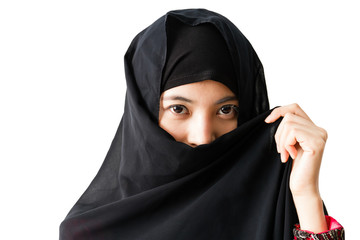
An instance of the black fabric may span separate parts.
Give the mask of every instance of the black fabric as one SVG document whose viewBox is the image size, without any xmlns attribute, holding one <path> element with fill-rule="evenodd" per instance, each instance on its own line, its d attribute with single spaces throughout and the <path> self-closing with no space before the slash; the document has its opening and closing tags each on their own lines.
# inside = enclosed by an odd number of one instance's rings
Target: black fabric
<svg viewBox="0 0 360 240">
<path fill-rule="evenodd" d="M 237 95 L 238 88 L 233 63 L 227 46 L 224 39 L 212 23 L 206 23 L 193 26 L 185 24 L 175 18 L 168 17 L 166 25 L 167 39 L 167 60 L 164 70 L 162 91 L 181 85 L 206 80 L 213 80 L 221 82 L 225 85 Z"/>
<path fill-rule="evenodd" d="M 237 28 L 226 18 L 216 13 L 202 9 L 188 9 L 169 12 L 136 36 L 125 55 L 125 63 L 127 90 L 124 114 L 105 159 L 98 173 L 90 185 L 77 202 L 60 226 L 60 240 L 85 239 L 164 240 L 213 239 L 249 239 L 253 240 L 274 239 L 293 239 L 292 232 L 293 225 L 298 221 L 288 185 L 292 161 L 282 164 L 276 151 L 273 135 L 280 121 L 273 124 L 265 124 L 264 119 L 270 112 L 262 66 L 251 45 Z M 183 143 L 176 142 L 172 136 L 158 126 L 159 101 L 161 92 L 161 81 L 166 60 L 166 23 L 169 16 L 192 26 L 204 23 L 214 24 L 226 42 L 233 62 L 238 88 L 240 108 L 239 126 L 234 130 L 218 138 L 214 142 L 193 148 Z"/>
</svg>

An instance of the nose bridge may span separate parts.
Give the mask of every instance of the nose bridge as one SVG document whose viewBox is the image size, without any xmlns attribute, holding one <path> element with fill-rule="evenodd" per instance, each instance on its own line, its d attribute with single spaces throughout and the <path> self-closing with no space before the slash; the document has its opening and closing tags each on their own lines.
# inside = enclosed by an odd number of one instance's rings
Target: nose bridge
<svg viewBox="0 0 360 240">
<path fill-rule="evenodd" d="M 215 133 L 213 127 L 211 116 L 205 112 L 200 112 L 193 116 L 193 119 L 192 126 L 189 130 L 188 136 L 188 140 L 189 144 L 193 146 L 197 146 L 203 144 L 208 144 L 215 140 Z"/>
</svg>

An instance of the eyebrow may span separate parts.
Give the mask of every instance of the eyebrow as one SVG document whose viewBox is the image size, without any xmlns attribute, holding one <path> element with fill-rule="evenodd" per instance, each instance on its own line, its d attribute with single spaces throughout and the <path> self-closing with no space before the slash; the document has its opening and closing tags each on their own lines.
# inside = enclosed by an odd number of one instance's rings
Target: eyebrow
<svg viewBox="0 0 360 240">
<path fill-rule="evenodd" d="M 237 100 L 237 97 L 235 96 L 227 96 L 215 102 L 215 104 L 219 104 L 230 101 L 235 100 Z"/>
<path fill-rule="evenodd" d="M 187 102 L 192 103 L 193 101 L 187 98 L 180 96 L 170 96 L 168 97 L 164 97 L 163 99 L 164 101 L 171 100 L 178 100 Z"/>
<path fill-rule="evenodd" d="M 194 101 L 190 99 L 189 99 L 181 96 L 175 95 L 177 96 L 172 96 L 164 97 L 163 99 L 164 101 L 171 100 L 178 100 L 186 102 L 193 103 Z M 216 106 L 218 104 L 222 104 L 222 103 L 234 100 L 237 100 L 237 97 L 235 96 L 227 96 L 215 102 Z"/>
</svg>

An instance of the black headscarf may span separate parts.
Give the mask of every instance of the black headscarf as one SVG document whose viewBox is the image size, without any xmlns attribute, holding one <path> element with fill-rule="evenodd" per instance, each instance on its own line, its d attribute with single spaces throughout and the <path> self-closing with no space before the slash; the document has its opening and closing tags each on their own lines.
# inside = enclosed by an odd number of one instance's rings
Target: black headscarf
<svg viewBox="0 0 360 240">
<path fill-rule="evenodd" d="M 60 226 L 60 240 L 81 239 L 108 239 L 137 240 L 240 239 L 262 240 L 267 239 L 293 239 L 292 232 L 293 225 L 298 221 L 288 185 L 291 163 L 282 164 L 276 151 L 273 136 L 279 122 L 267 125 L 263 120 L 270 113 L 262 65 L 249 42 L 235 26 L 226 18 L 216 13 L 202 9 L 189 9 L 169 12 L 136 36 L 125 55 L 125 63 L 127 90 L 124 114 L 110 148 L 98 173 L 90 185 L 71 210 Z M 212 24 L 219 32 L 225 41 L 231 56 L 240 106 L 239 115 L 239 126 L 234 130 L 218 138 L 210 144 L 206 144 L 193 148 L 181 142 L 176 142 L 172 136 L 158 126 L 159 101 L 162 89 L 162 80 L 167 59 L 167 37 L 166 30 L 167 22 L 172 17 L 190 26 L 205 24 Z"/>
<path fill-rule="evenodd" d="M 168 16 L 166 24 L 167 46 L 167 57 L 162 82 L 162 91 L 181 85 L 206 80 L 214 80 L 222 83 L 236 94 L 238 89 L 237 85 L 236 76 L 231 56 L 225 41 L 213 24 L 209 23 L 205 23 L 194 26 L 183 23 L 175 18 Z"/>
</svg>

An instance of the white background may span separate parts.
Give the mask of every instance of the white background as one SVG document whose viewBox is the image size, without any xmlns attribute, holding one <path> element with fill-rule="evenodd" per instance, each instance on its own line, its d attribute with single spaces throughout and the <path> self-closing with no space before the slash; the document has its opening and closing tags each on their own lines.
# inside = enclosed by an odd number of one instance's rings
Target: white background
<svg viewBox="0 0 360 240">
<path fill-rule="evenodd" d="M 253 45 L 264 65 L 271 107 L 297 102 L 317 124 L 328 131 L 329 137 L 323 160 L 321 175 L 321 193 L 330 214 L 346 227 L 347 239 L 358 239 L 359 191 L 360 176 L 359 167 L 359 98 L 360 14 L 356 1 L 241 1 L 231 3 L 227 1 L 88 1 L 69 0 L 55 1 L 29 1 L 0 1 L 0 205 L 0 239 L 57 239 L 59 224 L 96 174 L 108 150 L 122 116 L 125 90 L 123 59 L 124 53 L 135 35 L 169 10 L 201 7 L 223 14 L 236 24 Z"/>
</svg>

